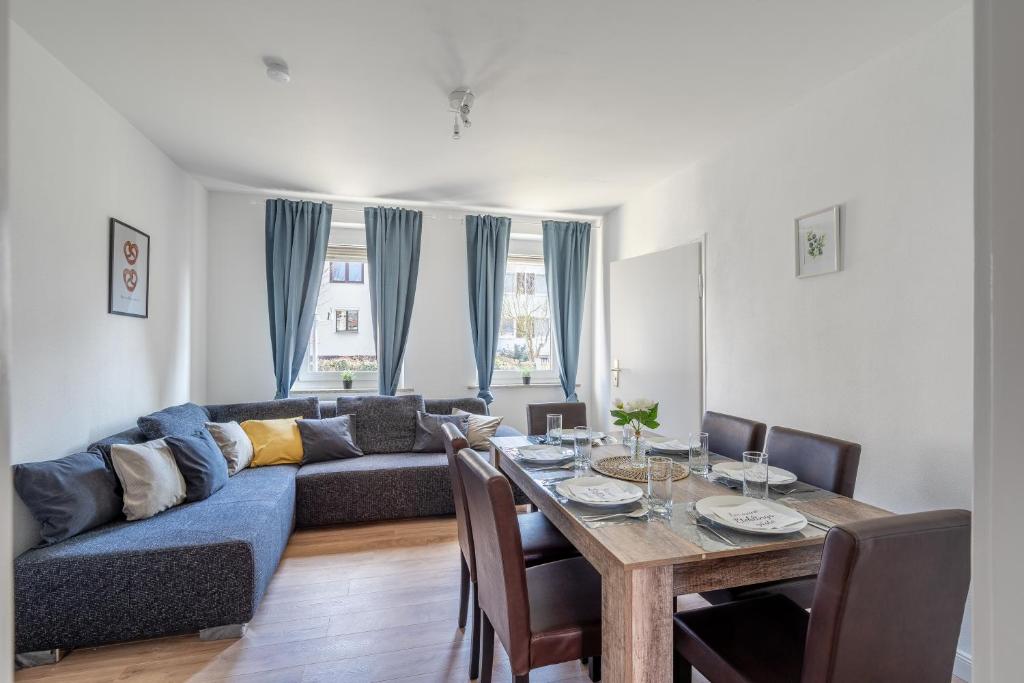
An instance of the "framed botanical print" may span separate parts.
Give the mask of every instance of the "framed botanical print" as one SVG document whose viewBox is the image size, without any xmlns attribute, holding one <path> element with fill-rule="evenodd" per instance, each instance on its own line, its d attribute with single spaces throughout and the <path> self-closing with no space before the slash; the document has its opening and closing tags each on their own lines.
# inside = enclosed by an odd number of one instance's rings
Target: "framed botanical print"
<svg viewBox="0 0 1024 683">
<path fill-rule="evenodd" d="M 108 313 L 143 318 L 148 318 L 149 281 L 150 269 L 150 237 L 145 233 L 115 218 L 110 218 L 109 289 Z"/>
<path fill-rule="evenodd" d="M 796 258 L 796 277 L 801 278 L 837 272 L 841 269 L 840 206 L 836 206 L 800 217 L 795 220 Z"/>
</svg>

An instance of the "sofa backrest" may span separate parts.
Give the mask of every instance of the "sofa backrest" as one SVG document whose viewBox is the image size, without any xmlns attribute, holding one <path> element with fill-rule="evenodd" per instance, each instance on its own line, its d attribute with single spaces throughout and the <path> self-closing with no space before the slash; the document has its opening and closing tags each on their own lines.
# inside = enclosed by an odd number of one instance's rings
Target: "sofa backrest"
<svg viewBox="0 0 1024 683">
<path fill-rule="evenodd" d="M 243 422 L 247 420 L 256 420 L 279 419 L 298 417 L 305 419 L 319 419 L 321 415 L 319 399 L 315 397 L 302 397 L 256 402 L 210 405 L 206 406 L 212 422 Z"/>
<path fill-rule="evenodd" d="M 479 415 L 485 415 L 489 414 L 487 405 L 483 399 L 474 397 L 469 397 L 465 398 L 445 399 L 425 399 L 426 412 L 433 414 L 451 415 L 453 409 L 459 409 L 471 413 Z"/>
</svg>

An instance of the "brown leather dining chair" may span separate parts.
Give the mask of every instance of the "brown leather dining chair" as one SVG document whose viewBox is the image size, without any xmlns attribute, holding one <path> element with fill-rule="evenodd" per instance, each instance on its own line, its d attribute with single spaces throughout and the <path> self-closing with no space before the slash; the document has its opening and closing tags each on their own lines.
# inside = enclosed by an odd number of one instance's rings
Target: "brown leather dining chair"
<svg viewBox="0 0 1024 683">
<path fill-rule="evenodd" d="M 764 449 L 768 456 L 769 465 L 780 467 L 794 473 L 800 481 L 852 498 L 855 487 L 861 450 L 860 444 L 825 436 L 783 427 L 773 427 L 769 430 Z M 700 595 L 713 604 L 770 594 L 781 593 L 805 608 L 809 608 L 815 591 L 815 576 L 800 578 L 704 592 Z"/>
<path fill-rule="evenodd" d="M 528 434 L 533 435 L 547 435 L 547 414 L 560 414 L 562 418 L 562 425 L 564 429 L 572 429 L 578 426 L 588 426 L 586 404 L 582 402 L 553 402 L 549 403 L 535 403 L 527 405 L 527 416 Z"/>
<path fill-rule="evenodd" d="M 529 671 L 539 667 L 588 658 L 599 668 L 601 640 L 601 577 L 585 559 L 579 557 L 526 567 L 523 541 L 508 480 L 474 451 L 462 448 L 458 455 L 458 464 L 463 482 L 473 536 L 476 561 L 478 597 L 481 611 L 482 643 L 481 683 L 491 683 L 495 633 L 507 652 L 515 683 L 529 683 Z"/>
<path fill-rule="evenodd" d="M 713 683 L 863 683 L 869 681 L 928 683 L 950 683 L 970 577 L 970 513 L 963 510 L 945 510 L 874 519 L 835 527 L 826 536 L 816 590 L 810 614 L 784 596 L 774 595 L 679 613 L 675 617 L 675 683 L 689 683 L 694 667 Z"/>
<path fill-rule="evenodd" d="M 708 434 L 709 450 L 713 453 L 741 461 L 743 452 L 748 451 L 761 451 L 764 443 L 766 426 L 764 423 L 741 417 L 710 411 L 705 411 L 700 430 Z"/>
<path fill-rule="evenodd" d="M 469 448 L 467 440 L 454 424 L 442 424 L 443 438 L 446 450 L 449 474 L 453 494 L 458 538 L 461 554 L 461 576 L 458 628 L 466 628 L 469 598 L 472 592 L 474 606 L 471 636 L 472 647 L 469 678 L 474 680 L 479 674 L 480 636 L 480 617 L 473 531 L 470 522 L 462 478 L 457 462 L 457 454 L 460 450 Z M 518 523 L 522 542 L 523 561 L 529 566 L 576 556 L 578 552 L 569 542 L 539 511 L 517 515 L 514 520 Z"/>
</svg>

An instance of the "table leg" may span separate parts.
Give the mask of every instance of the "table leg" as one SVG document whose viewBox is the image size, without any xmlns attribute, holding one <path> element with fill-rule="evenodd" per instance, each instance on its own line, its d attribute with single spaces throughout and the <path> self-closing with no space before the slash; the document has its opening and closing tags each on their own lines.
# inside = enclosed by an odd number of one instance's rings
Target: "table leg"
<svg viewBox="0 0 1024 683">
<path fill-rule="evenodd" d="M 602 670 L 604 683 L 669 683 L 672 679 L 673 634 L 672 623 L 673 594 L 671 566 L 630 569 L 611 568 L 602 577 Z"/>
</svg>

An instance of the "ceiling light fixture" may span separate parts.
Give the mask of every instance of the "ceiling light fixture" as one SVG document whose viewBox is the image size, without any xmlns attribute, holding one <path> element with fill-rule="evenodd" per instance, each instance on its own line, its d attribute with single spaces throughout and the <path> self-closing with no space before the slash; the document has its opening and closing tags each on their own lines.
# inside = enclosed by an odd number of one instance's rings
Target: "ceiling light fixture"
<svg viewBox="0 0 1024 683">
<path fill-rule="evenodd" d="M 452 139 L 457 141 L 461 139 L 461 129 L 471 127 L 471 122 L 469 118 L 470 112 L 475 100 L 474 94 L 467 88 L 451 91 L 449 98 L 449 106 L 450 110 L 454 115 L 454 121 L 452 135 Z"/>
<path fill-rule="evenodd" d="M 283 83 L 288 83 L 290 80 L 290 73 L 288 65 L 284 60 L 274 57 L 264 57 L 263 62 L 266 67 L 266 74 L 268 78 L 276 82 Z"/>
</svg>

